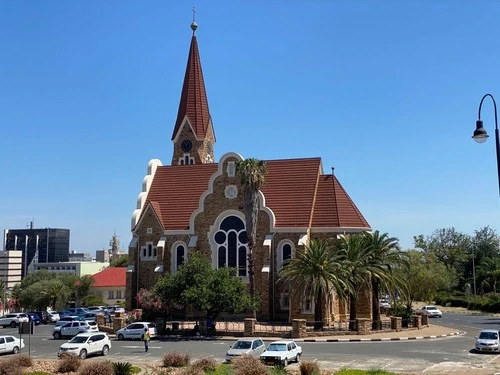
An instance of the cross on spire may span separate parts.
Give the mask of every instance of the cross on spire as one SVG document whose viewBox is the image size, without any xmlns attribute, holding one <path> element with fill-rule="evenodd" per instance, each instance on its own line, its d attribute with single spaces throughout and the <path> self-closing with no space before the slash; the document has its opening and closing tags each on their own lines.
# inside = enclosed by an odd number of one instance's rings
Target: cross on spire
<svg viewBox="0 0 500 375">
<path fill-rule="evenodd" d="M 191 25 L 191 29 L 193 30 L 193 35 L 194 35 L 196 30 L 198 26 L 195 20 L 196 14 L 196 10 L 194 6 L 193 6 L 192 10 L 193 14 L 193 21 Z"/>
</svg>

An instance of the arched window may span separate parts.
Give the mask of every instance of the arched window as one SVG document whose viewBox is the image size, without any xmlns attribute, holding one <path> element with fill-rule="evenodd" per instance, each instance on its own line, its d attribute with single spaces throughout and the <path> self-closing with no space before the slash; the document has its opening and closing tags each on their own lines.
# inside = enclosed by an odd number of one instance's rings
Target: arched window
<svg viewBox="0 0 500 375">
<path fill-rule="evenodd" d="M 157 247 L 152 244 L 154 243 L 150 242 L 147 242 L 146 245 L 141 247 L 141 259 L 146 260 L 156 260 L 157 258 Z"/>
<path fill-rule="evenodd" d="M 283 240 L 278 246 L 277 269 L 279 270 L 282 268 L 283 264 L 286 260 L 291 259 L 295 253 L 293 243 L 289 240 Z"/>
<path fill-rule="evenodd" d="M 171 249 L 171 272 L 176 272 L 182 263 L 183 264 L 186 260 L 187 262 L 187 247 L 185 243 L 183 242 L 175 242 Z"/>
<path fill-rule="evenodd" d="M 216 246 L 217 267 L 220 268 L 226 266 L 236 268 L 238 276 L 247 277 L 247 245 L 248 243 L 246 230 L 242 219 L 236 216 L 229 216 L 221 221 L 219 228 L 215 234 L 214 239 Z"/>
</svg>

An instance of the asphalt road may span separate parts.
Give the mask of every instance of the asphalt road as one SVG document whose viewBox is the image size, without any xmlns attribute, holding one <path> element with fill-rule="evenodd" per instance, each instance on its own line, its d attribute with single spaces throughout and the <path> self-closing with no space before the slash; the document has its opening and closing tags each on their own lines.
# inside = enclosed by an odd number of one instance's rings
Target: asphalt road
<svg viewBox="0 0 500 375">
<path fill-rule="evenodd" d="M 442 319 L 432 319 L 432 323 L 465 331 L 465 335 L 433 339 L 402 341 L 332 343 L 320 342 L 299 342 L 303 349 L 302 360 L 316 360 L 326 368 L 338 369 L 343 367 L 365 369 L 385 369 L 396 372 L 433 373 L 445 373 L 444 369 L 454 366 L 477 369 L 492 369 L 492 375 L 497 365 L 500 373 L 500 356 L 484 354 L 478 354 L 473 351 L 474 338 L 481 328 L 500 328 L 500 318 L 486 315 L 474 315 L 446 313 Z M 145 353 L 143 343 L 139 341 L 119 341 L 112 338 L 112 347 L 108 359 L 115 361 L 128 361 L 134 363 L 158 361 L 166 351 L 188 352 L 193 359 L 211 355 L 222 362 L 226 351 L 234 340 L 171 340 L 165 341 L 151 340 L 149 353 Z M 36 359 L 56 359 L 59 346 L 67 340 L 54 340 L 51 335 L 53 325 L 35 327 L 34 335 L 22 335 L 26 345 L 22 352 Z M 12 334 L 19 336 L 16 329 L 0 328 L 0 334 Z M 98 356 L 87 360 L 102 359 Z"/>
</svg>

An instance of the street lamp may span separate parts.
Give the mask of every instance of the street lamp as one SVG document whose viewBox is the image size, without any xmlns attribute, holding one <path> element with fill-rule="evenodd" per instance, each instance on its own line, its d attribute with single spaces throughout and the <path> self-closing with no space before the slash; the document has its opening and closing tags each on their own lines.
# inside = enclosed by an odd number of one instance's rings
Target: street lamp
<svg viewBox="0 0 500 375">
<path fill-rule="evenodd" d="M 478 119 L 476 122 L 476 129 L 473 134 L 472 138 L 477 142 L 482 143 L 486 141 L 488 137 L 487 133 L 483 126 L 483 122 L 481 119 L 481 110 L 483 102 L 486 97 L 490 97 L 492 100 L 494 105 L 495 125 L 495 137 L 496 145 L 497 167 L 498 173 L 499 193 L 500 195 L 500 145 L 498 124 L 497 117 L 497 111 L 495 99 L 492 95 L 488 93 L 483 96 L 480 102 L 478 113 Z"/>
</svg>

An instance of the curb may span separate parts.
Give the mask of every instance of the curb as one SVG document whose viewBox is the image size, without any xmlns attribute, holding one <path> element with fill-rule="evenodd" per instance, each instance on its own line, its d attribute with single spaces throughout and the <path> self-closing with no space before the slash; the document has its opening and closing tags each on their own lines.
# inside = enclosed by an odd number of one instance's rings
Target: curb
<svg viewBox="0 0 500 375">
<path fill-rule="evenodd" d="M 393 341 L 408 341 L 413 340 L 434 339 L 452 336 L 464 335 L 467 332 L 463 331 L 457 331 L 448 334 L 425 336 L 402 337 L 382 338 L 360 338 L 338 339 L 296 339 L 293 341 L 300 342 L 329 342 L 333 343 L 356 342 L 370 342 Z"/>
</svg>

